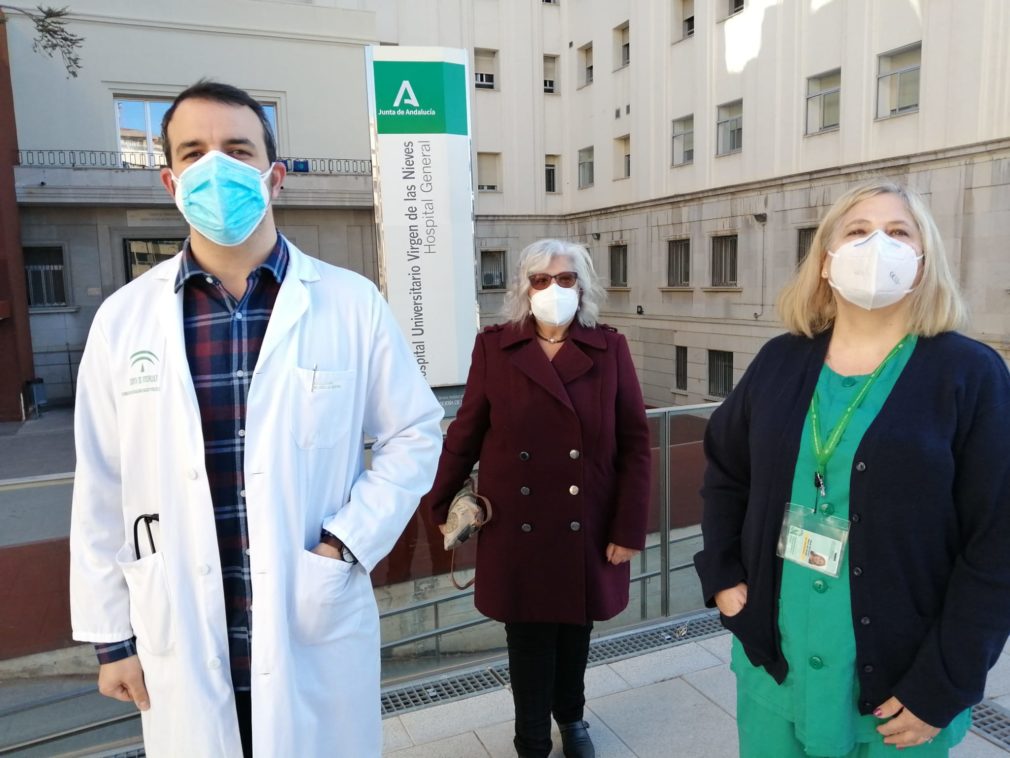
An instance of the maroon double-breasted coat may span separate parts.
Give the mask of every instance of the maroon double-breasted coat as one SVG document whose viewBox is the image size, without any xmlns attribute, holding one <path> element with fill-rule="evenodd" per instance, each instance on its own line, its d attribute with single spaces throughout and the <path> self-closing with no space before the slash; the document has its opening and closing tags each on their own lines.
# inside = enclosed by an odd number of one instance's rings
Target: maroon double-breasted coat
<svg viewBox="0 0 1010 758">
<path fill-rule="evenodd" d="M 437 523 L 445 523 L 449 503 L 479 459 L 479 491 L 493 502 L 493 518 L 478 535 L 475 605 L 485 615 L 504 622 L 555 622 L 579 624 L 611 618 L 626 607 L 629 597 L 630 563 L 613 566 L 605 558 L 607 543 L 642 550 L 645 541 L 650 468 L 649 435 L 640 387 L 625 338 L 610 327 L 586 328 L 574 322 L 567 340 L 551 362 L 538 344 L 532 319 L 524 324 L 487 327 L 476 339 L 469 376 L 459 413 L 449 428 L 433 487 L 421 504 L 432 509 Z"/>
</svg>

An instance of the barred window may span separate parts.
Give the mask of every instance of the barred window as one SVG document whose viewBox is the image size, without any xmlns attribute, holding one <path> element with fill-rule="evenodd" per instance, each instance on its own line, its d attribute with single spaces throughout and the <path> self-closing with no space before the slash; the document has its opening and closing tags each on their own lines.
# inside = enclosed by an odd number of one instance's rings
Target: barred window
<svg viewBox="0 0 1010 758">
<path fill-rule="evenodd" d="M 481 290 L 498 290 L 506 288 L 506 250 L 482 250 L 480 262 L 481 270 Z"/>
<path fill-rule="evenodd" d="M 709 395 L 716 397 L 727 397 L 733 387 L 733 353 L 728 351 L 708 350 L 709 379 L 708 384 Z"/>
<path fill-rule="evenodd" d="M 68 305 L 64 261 L 64 252 L 62 246 L 23 246 L 28 299 L 29 308 L 63 307 Z"/>
<path fill-rule="evenodd" d="M 687 390 L 687 346 L 676 346 L 675 351 L 675 388 L 678 390 Z"/>
<path fill-rule="evenodd" d="M 711 283 L 713 287 L 737 287 L 737 235 L 732 235 L 712 237 L 712 278 Z"/>
<path fill-rule="evenodd" d="M 806 228 L 801 228 L 797 230 L 797 265 L 802 263 L 809 251 L 818 227 L 808 227 Z"/>
<path fill-rule="evenodd" d="M 668 270 L 667 287 L 690 287 L 690 240 L 686 239 L 668 240 Z"/>
<path fill-rule="evenodd" d="M 616 244 L 609 247 L 610 259 L 610 287 L 628 287 L 627 264 L 627 244 Z"/>
</svg>

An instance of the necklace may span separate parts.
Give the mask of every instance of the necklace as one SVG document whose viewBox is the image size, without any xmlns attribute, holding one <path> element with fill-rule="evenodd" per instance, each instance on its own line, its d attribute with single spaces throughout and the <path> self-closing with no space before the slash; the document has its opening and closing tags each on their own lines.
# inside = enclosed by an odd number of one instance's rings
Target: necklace
<svg viewBox="0 0 1010 758">
<path fill-rule="evenodd" d="M 561 337 L 557 338 L 547 337 L 543 335 L 537 329 L 536 334 L 538 338 L 551 344 L 557 344 L 565 342 L 569 336 L 567 334 Z"/>
</svg>

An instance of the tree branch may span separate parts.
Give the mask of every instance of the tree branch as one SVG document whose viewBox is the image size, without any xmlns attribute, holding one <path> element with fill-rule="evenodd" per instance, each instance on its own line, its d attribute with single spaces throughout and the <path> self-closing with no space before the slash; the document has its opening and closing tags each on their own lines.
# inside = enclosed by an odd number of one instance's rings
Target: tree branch
<svg viewBox="0 0 1010 758">
<path fill-rule="evenodd" d="M 76 78 L 81 67 L 80 59 L 77 53 L 85 39 L 69 31 L 66 26 L 69 13 L 68 7 L 56 8 L 38 5 L 34 10 L 0 3 L 0 23 L 5 23 L 4 12 L 15 12 L 27 16 L 35 26 L 36 36 L 33 40 L 33 51 L 43 53 L 52 58 L 58 52 L 61 57 L 68 76 Z"/>
</svg>

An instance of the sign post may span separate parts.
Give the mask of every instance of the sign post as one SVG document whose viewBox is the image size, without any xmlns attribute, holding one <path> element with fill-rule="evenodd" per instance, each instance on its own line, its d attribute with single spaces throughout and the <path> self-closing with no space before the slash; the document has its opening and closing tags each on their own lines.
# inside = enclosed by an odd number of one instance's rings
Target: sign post
<svg viewBox="0 0 1010 758">
<path fill-rule="evenodd" d="M 465 383 L 473 340 L 478 324 L 474 247 L 473 194 L 471 174 L 470 99 L 467 51 L 459 49 L 373 46 L 366 48 L 374 194 L 380 285 L 408 341 L 417 364 L 433 388 L 443 388 L 458 399 L 460 386 Z"/>
</svg>

